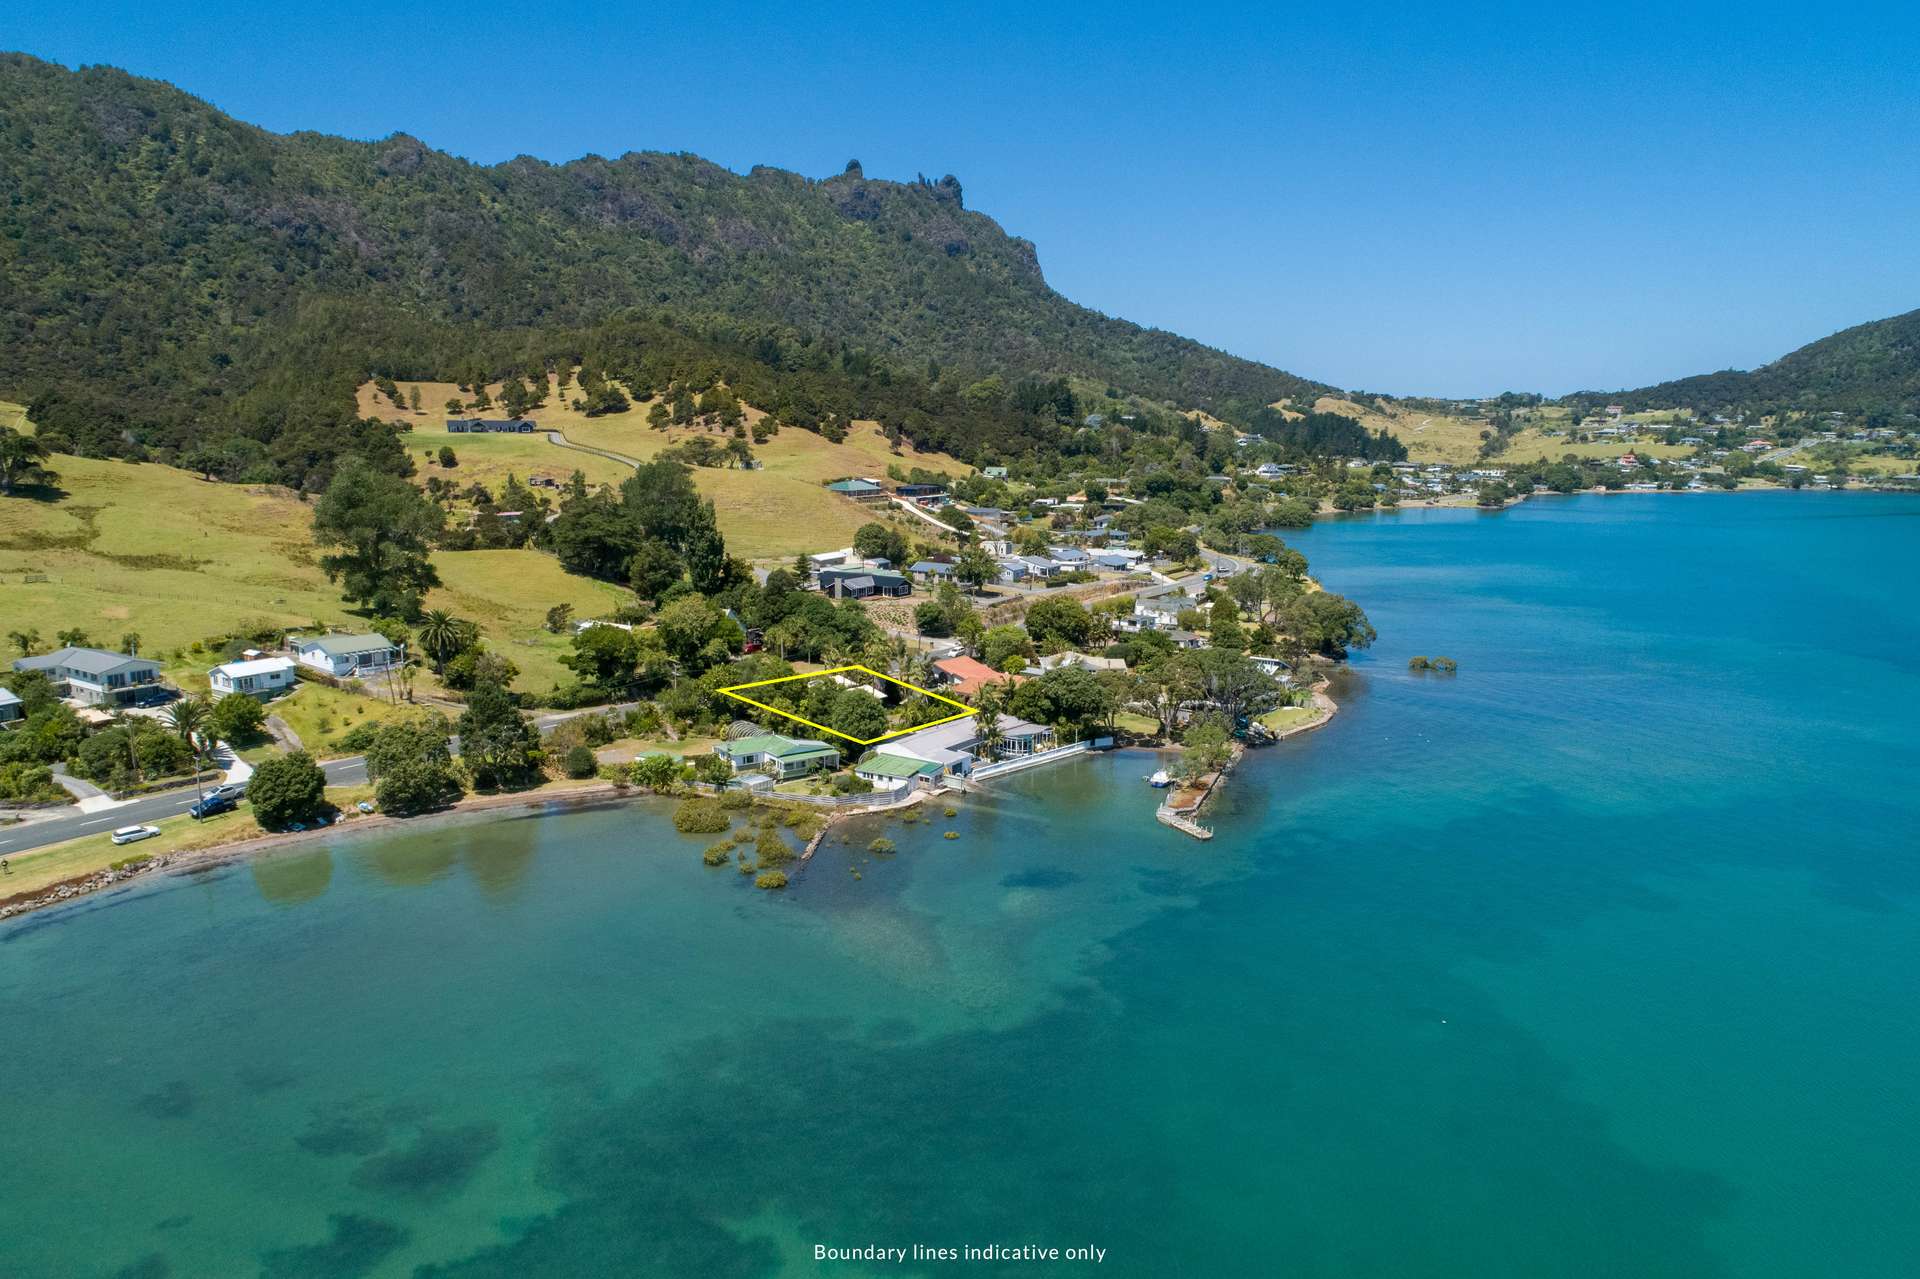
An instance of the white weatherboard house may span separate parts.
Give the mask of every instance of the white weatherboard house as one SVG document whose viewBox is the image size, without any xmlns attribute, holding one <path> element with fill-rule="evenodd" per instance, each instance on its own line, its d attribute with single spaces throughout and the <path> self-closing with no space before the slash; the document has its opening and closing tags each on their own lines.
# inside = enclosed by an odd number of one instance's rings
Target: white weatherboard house
<svg viewBox="0 0 1920 1279">
<path fill-rule="evenodd" d="M 296 684 L 295 664 L 291 659 L 280 657 L 267 657 L 254 660 L 230 662 L 214 667 L 208 672 L 210 689 L 216 697 L 239 693 L 265 698 Z"/>
<path fill-rule="evenodd" d="M 18 659 L 12 664 L 15 670 L 39 670 L 46 674 L 62 695 L 83 705 L 125 705 L 137 701 L 144 693 L 157 690 L 161 665 L 152 660 L 90 648 L 66 647 L 44 655 Z"/>
<path fill-rule="evenodd" d="M 816 739 L 797 739 L 772 732 L 716 743 L 714 753 L 727 760 L 735 772 L 763 771 L 779 780 L 786 780 L 818 771 L 830 771 L 838 765 L 841 752 L 836 748 Z"/>
<path fill-rule="evenodd" d="M 333 634 L 295 639 L 290 642 L 297 659 L 301 664 L 338 677 L 381 671 L 401 661 L 401 649 L 379 634 Z"/>
</svg>

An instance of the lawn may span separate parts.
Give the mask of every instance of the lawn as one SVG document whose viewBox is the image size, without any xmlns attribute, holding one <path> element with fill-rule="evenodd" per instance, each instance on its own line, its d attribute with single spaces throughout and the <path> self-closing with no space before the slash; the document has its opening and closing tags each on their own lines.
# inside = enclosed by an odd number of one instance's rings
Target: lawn
<svg viewBox="0 0 1920 1279">
<path fill-rule="evenodd" d="M 384 723 L 418 711 L 419 707 L 403 704 L 396 705 L 382 697 L 360 694 L 309 681 L 302 681 L 295 691 L 268 704 L 268 713 L 281 719 L 300 739 L 304 748 L 318 760 L 354 753 L 339 745 L 339 740 L 348 732 L 364 723 Z"/>
<path fill-rule="evenodd" d="M 1318 706 L 1286 706 L 1269 712 L 1259 718 L 1259 722 L 1269 729 L 1278 733 L 1321 718 L 1325 714 Z"/>
<path fill-rule="evenodd" d="M 597 760 L 604 764 L 629 762 L 649 754 L 662 753 L 677 757 L 693 757 L 711 754 L 718 739 L 690 735 L 677 740 L 663 738 L 653 739 L 619 739 L 595 750 Z"/>
</svg>

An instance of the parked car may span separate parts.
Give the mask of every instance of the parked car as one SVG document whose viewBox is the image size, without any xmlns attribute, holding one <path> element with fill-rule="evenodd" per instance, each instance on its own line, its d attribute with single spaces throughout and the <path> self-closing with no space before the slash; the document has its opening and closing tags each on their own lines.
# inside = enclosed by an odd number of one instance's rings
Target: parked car
<svg viewBox="0 0 1920 1279">
<path fill-rule="evenodd" d="M 199 820 L 233 810 L 237 807 L 238 800 L 234 797 L 211 792 L 189 807 L 188 813 L 194 820 Z"/>
<path fill-rule="evenodd" d="M 111 843 L 117 846 L 131 843 L 161 834 L 160 828 L 152 825 L 134 825 L 116 829 L 111 835 Z"/>
<path fill-rule="evenodd" d="M 209 797 L 218 797 L 238 799 L 245 795 L 247 787 L 246 781 L 224 783 L 206 792 Z"/>
</svg>

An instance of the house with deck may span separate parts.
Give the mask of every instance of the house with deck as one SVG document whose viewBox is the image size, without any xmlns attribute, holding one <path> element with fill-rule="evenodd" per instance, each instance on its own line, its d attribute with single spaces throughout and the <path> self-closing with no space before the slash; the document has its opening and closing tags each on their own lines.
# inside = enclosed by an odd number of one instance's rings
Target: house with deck
<svg viewBox="0 0 1920 1279">
<path fill-rule="evenodd" d="M 83 706 L 128 706 L 153 698 L 161 692 L 160 663 L 135 656 L 90 648 L 69 646 L 44 655 L 19 658 L 13 662 L 13 669 L 42 671 L 52 681 L 59 695 Z"/>
<path fill-rule="evenodd" d="M 940 773 L 967 776 L 978 763 L 992 763 L 992 759 L 1034 754 L 1051 748 L 1055 743 L 1054 731 L 1049 727 L 1030 723 L 1002 713 L 997 720 L 999 743 L 991 753 L 982 746 L 984 728 L 979 715 L 928 727 L 884 744 L 884 753 L 915 759 L 939 766 Z"/>
<path fill-rule="evenodd" d="M 837 748 L 815 739 L 798 739 L 775 733 L 767 733 L 716 743 L 714 753 L 727 761 L 735 773 L 760 772 L 782 781 L 837 768 L 841 755 Z"/>
<path fill-rule="evenodd" d="M 289 644 L 299 664 L 338 678 L 344 678 L 380 673 L 403 661 L 404 649 L 376 633 L 330 634 L 320 636 L 290 638 Z"/>
<path fill-rule="evenodd" d="M 822 592 L 832 597 L 862 599 L 877 596 L 897 597 L 910 595 L 912 590 L 911 581 L 902 574 L 861 567 L 824 569 L 815 574 Z"/>
<path fill-rule="evenodd" d="M 885 502 L 887 496 L 886 490 L 875 481 L 863 478 L 846 478 L 829 483 L 825 487 L 830 491 L 863 503 Z"/>
</svg>

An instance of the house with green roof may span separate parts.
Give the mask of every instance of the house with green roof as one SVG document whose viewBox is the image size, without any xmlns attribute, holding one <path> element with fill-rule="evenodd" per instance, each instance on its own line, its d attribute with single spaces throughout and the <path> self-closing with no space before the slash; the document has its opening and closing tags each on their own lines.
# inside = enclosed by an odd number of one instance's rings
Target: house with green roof
<svg viewBox="0 0 1920 1279">
<path fill-rule="evenodd" d="M 783 781 L 821 771 L 830 771 L 839 765 L 840 750 L 819 740 L 791 738 L 780 734 L 768 733 L 716 743 L 714 753 L 727 760 L 735 773 L 759 771 Z"/>
<path fill-rule="evenodd" d="M 400 663 L 404 651 L 383 636 L 373 633 L 345 634 L 330 633 L 315 637 L 291 638 L 288 643 L 299 663 L 337 677 L 380 671 Z"/>
<path fill-rule="evenodd" d="M 869 782 L 878 790 L 897 792 L 912 786 L 938 778 L 943 770 L 941 764 L 911 757 L 883 752 L 875 752 L 856 764 L 853 770 L 856 776 Z"/>
</svg>

